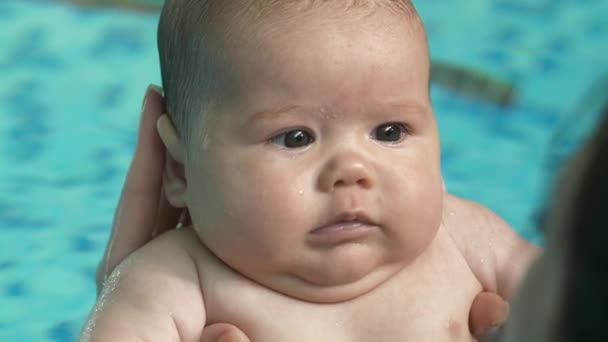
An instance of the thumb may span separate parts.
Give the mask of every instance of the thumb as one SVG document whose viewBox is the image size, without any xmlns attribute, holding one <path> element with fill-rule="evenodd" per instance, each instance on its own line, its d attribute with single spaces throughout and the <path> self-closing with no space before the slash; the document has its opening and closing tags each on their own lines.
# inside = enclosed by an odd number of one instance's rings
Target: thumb
<svg viewBox="0 0 608 342">
<path fill-rule="evenodd" d="M 492 292 L 482 292 L 477 295 L 472 304 L 469 319 L 469 327 L 472 334 L 477 338 L 481 338 L 494 328 L 498 327 L 505 323 L 509 315 L 509 303 L 507 302 L 497 294 Z"/>
</svg>

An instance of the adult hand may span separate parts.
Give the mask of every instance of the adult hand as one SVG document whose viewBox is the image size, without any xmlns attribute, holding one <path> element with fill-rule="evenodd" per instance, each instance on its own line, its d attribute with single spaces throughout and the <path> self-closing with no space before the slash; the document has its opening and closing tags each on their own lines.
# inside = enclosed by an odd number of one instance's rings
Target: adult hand
<svg viewBox="0 0 608 342">
<path fill-rule="evenodd" d="M 477 295 L 472 304 L 469 319 L 469 328 L 474 337 L 480 342 L 488 342 L 497 340 L 500 328 L 508 319 L 510 306 L 507 302 L 497 294 L 492 292 L 482 292 Z"/>
<path fill-rule="evenodd" d="M 164 100 L 159 87 L 149 86 L 145 93 L 141 116 L 135 153 L 127 175 L 115 214 L 111 235 L 103 258 L 97 268 L 96 275 L 97 292 L 100 292 L 104 281 L 118 264 L 130 254 L 158 235 L 177 226 L 179 222 L 182 211 L 171 206 L 166 198 L 162 189 L 162 181 L 165 159 L 165 148 L 161 141 L 156 128 L 157 121 L 164 111 Z M 217 323 L 206 327 L 201 338 L 201 342 L 250 342 L 245 334 L 233 325 L 221 323 Z"/>
<path fill-rule="evenodd" d="M 116 266 L 131 253 L 148 242 L 154 237 L 176 226 L 182 210 L 171 207 L 162 190 L 162 179 L 165 160 L 165 149 L 157 132 L 156 123 L 164 111 L 164 101 L 160 88 L 150 85 L 146 91 L 143 104 L 135 153 L 128 172 L 114 218 L 111 235 L 102 260 L 97 268 L 96 275 L 97 292 L 100 291 L 104 281 Z"/>
</svg>

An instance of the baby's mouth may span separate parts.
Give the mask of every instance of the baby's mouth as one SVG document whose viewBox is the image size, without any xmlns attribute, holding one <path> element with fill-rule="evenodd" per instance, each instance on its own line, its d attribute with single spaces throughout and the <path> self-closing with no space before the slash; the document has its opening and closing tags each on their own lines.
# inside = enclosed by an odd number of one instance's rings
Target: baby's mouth
<svg viewBox="0 0 608 342">
<path fill-rule="evenodd" d="M 363 227 L 369 224 L 359 221 L 340 221 L 331 224 L 325 225 L 311 231 L 311 234 L 316 234 L 320 235 L 325 234 L 330 234 L 337 233 L 342 231 L 346 231 L 355 230 Z"/>
<path fill-rule="evenodd" d="M 339 244 L 359 240 L 372 232 L 378 226 L 365 215 L 361 213 L 344 213 L 339 215 L 329 223 L 315 229 L 309 233 L 309 237 L 312 242 L 320 244 Z"/>
</svg>

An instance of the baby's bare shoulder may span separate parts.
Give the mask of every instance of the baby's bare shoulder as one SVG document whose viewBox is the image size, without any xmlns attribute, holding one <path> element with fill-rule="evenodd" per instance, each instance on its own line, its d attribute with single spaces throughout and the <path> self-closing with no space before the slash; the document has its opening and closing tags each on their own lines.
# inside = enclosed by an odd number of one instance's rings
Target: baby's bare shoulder
<svg viewBox="0 0 608 342">
<path fill-rule="evenodd" d="M 478 203 L 452 195 L 446 194 L 444 202 L 443 217 L 443 223 L 453 237 L 461 242 L 468 241 L 474 241 L 486 239 L 492 236 L 500 236 L 506 233 L 511 233 L 515 231 L 501 218 L 492 211 Z"/>
<path fill-rule="evenodd" d="M 155 238 L 129 256 L 126 260 L 127 263 L 137 262 L 140 266 L 143 264 L 151 264 L 165 267 L 166 266 L 188 265 L 193 266 L 193 261 L 192 250 L 195 250 L 198 243 L 198 239 L 192 229 L 186 228 L 168 231 Z"/>
<path fill-rule="evenodd" d="M 175 230 L 166 233 L 156 238 L 134 252 L 116 267 L 109 280 L 115 282 L 114 286 L 118 285 L 124 288 L 137 288 L 139 293 L 144 294 L 152 282 L 154 288 L 168 289 L 168 287 L 184 286 L 183 282 L 198 284 L 197 272 L 194 261 L 189 251 L 191 248 L 187 231 Z M 156 291 L 150 288 L 151 293 Z M 180 279 L 179 283 L 176 279 Z"/>
<path fill-rule="evenodd" d="M 477 203 L 447 194 L 444 203 L 443 224 L 467 261 L 469 265 L 486 290 L 499 292 L 508 298 L 518 283 L 530 262 L 534 259 L 539 252 L 539 248 L 523 239 L 509 224 L 489 209 Z"/>
<path fill-rule="evenodd" d="M 134 340 L 175 340 L 181 337 L 182 340 L 198 340 L 205 320 L 204 306 L 196 266 L 189 252 L 191 232 L 179 230 L 168 232 L 156 238 L 134 252 L 118 265 L 104 284 L 101 294 L 85 329 L 84 336 L 92 340 L 125 340 L 130 337 Z"/>
</svg>

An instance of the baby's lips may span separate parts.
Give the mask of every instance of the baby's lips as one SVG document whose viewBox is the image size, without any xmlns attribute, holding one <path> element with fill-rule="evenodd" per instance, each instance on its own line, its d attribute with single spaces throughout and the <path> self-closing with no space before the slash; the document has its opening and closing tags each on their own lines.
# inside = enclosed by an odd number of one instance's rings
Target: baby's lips
<svg viewBox="0 0 608 342">
<path fill-rule="evenodd" d="M 334 224 L 349 222 L 357 222 L 362 224 L 371 226 L 375 226 L 376 224 L 365 211 L 361 210 L 351 210 L 349 211 L 342 211 L 338 214 L 333 217 L 327 225 L 328 226 Z"/>
</svg>

